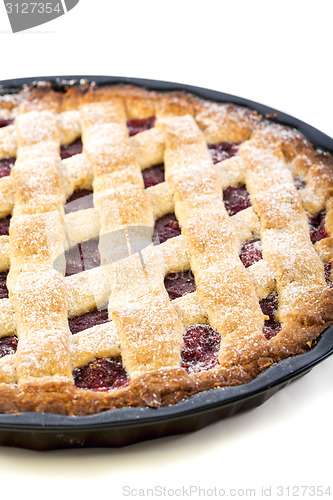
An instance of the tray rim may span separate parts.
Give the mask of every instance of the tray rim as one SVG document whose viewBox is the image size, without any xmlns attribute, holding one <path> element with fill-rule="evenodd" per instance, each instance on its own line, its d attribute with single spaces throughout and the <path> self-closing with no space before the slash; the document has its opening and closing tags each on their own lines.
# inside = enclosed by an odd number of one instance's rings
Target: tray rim
<svg viewBox="0 0 333 500">
<path fill-rule="evenodd" d="M 92 75 L 53 75 L 49 76 L 42 76 L 0 80 L 0 96 L 2 87 L 6 89 L 41 82 L 49 82 L 57 84 L 74 82 L 79 83 L 81 79 L 90 82 L 95 82 L 101 85 L 110 85 L 122 84 L 137 85 L 148 89 L 164 91 L 180 90 L 184 90 L 205 99 L 215 100 L 218 102 L 231 102 L 238 105 L 244 106 L 257 111 L 263 115 L 272 115 L 277 114 L 276 118 L 270 118 L 274 122 L 295 127 L 306 136 L 319 133 L 316 142 L 309 138 L 314 146 L 330 151 L 333 155 L 333 139 L 328 135 L 309 124 L 293 116 L 264 104 L 245 98 L 235 95 L 202 87 L 177 82 L 131 77 L 114 76 Z M 330 146 L 326 145 L 331 142 Z"/>
<path fill-rule="evenodd" d="M 306 373 L 333 353 L 333 324 L 322 333 L 316 345 L 306 353 L 286 359 L 270 367 L 253 380 L 243 385 L 217 388 L 198 393 L 173 405 L 158 408 L 140 407 L 125 407 L 87 416 L 73 416 L 48 413 L 29 412 L 14 414 L 0 414 L 0 431 L 13 430 L 19 432 L 26 432 L 38 430 L 38 432 L 70 432 L 76 430 L 110 430 L 125 429 L 133 426 L 140 427 L 170 422 L 206 414 L 222 408 L 235 405 L 235 412 L 241 410 L 245 403 L 268 394 L 268 398 L 285 385 Z M 263 115 L 277 115 L 271 121 L 296 128 L 308 138 L 315 147 L 333 153 L 333 139 L 326 134 L 297 118 L 266 105 L 245 98 L 206 88 L 168 81 L 128 77 L 89 75 L 57 75 L 0 80 L 0 91 L 17 88 L 37 82 L 50 82 L 54 84 L 65 82 L 85 80 L 102 85 L 128 84 L 161 91 L 183 90 L 205 99 L 210 99 L 219 102 L 229 102 L 252 109 Z"/>
</svg>

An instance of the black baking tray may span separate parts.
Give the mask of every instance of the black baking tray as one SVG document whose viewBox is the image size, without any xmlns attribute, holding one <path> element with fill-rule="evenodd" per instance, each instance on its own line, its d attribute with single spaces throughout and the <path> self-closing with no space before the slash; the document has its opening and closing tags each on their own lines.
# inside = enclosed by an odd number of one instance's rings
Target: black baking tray
<svg viewBox="0 0 333 500">
<path fill-rule="evenodd" d="M 118 447 L 149 439 L 195 431 L 216 421 L 242 411 L 249 410 L 262 404 L 279 390 L 309 371 L 333 352 L 333 326 L 323 332 L 314 348 L 306 353 L 283 361 L 270 367 L 251 382 L 238 386 L 213 389 L 195 395 L 174 405 L 154 409 L 133 407 L 111 410 L 91 416 L 79 417 L 42 413 L 0 414 L 0 445 L 16 446 L 36 450 L 48 450 L 77 447 Z M 332 138 L 304 122 L 270 107 L 243 98 L 220 92 L 183 84 L 145 79 L 122 77 L 69 75 L 57 77 L 49 76 L 0 81 L 0 94 L 17 91 L 24 85 L 42 81 L 49 81 L 55 89 L 60 91 L 69 85 L 79 85 L 82 79 L 95 82 L 99 85 L 132 84 L 159 91 L 184 90 L 200 97 L 221 102 L 230 102 L 250 108 L 278 123 L 296 128 L 301 132 L 319 149 L 333 153 L 333 142 Z"/>
</svg>

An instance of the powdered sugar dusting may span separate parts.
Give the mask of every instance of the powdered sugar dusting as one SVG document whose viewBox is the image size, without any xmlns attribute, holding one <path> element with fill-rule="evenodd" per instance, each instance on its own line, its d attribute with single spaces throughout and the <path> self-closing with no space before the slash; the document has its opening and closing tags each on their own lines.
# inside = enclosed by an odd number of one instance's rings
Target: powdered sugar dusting
<svg viewBox="0 0 333 500">
<path fill-rule="evenodd" d="M 41 100 L 28 98 L 14 124 L 0 128 L 0 158 L 17 155 L 17 161 L 8 179 L 0 185 L 0 203 L 5 215 L 9 215 L 16 200 L 10 231 L 10 255 L 6 244 L 0 251 L 6 269 L 11 265 L 8 283 L 11 298 L 0 300 L 0 337 L 19 334 L 18 353 L 0 360 L 0 381 L 24 387 L 72 386 L 72 370 L 101 357 L 122 356 L 131 378 L 157 369 L 166 386 L 171 379 L 166 369 L 180 368 L 184 326 L 211 324 L 221 335 L 219 361 L 224 367 L 246 365 L 265 363 L 270 347 L 262 332 L 264 318 L 258 302 L 276 290 L 279 295 L 277 317 L 286 324 L 298 308 L 311 304 L 322 291 L 327 289 L 322 261 L 316 252 L 325 260 L 326 280 L 329 276 L 331 253 L 329 237 L 311 245 L 307 212 L 314 215 L 326 208 L 328 229 L 330 224 L 328 197 L 332 189 L 332 171 L 323 155 L 317 154 L 298 131 L 262 122 L 254 112 L 229 104 L 212 103 L 178 94 L 165 94 L 148 107 L 158 112 L 157 127 L 128 139 L 126 110 L 131 115 L 131 100 L 119 88 L 116 93 L 90 92 L 81 95 L 75 104 L 61 106 L 62 98 L 46 91 Z M 63 279 L 63 267 L 52 268 L 54 259 L 63 256 L 66 225 L 69 246 L 100 233 L 102 239 L 115 229 L 125 236 L 126 251 L 125 259 Z M 192 268 L 198 290 L 170 302 L 163 283 L 166 274 Z M 150 245 L 154 218 L 175 211 L 183 234 L 157 247 Z M 109 299 L 110 321 L 70 336 L 67 317 L 105 307 Z M 252 206 L 229 218 L 222 200 L 221 191 L 245 184 L 250 193 Z M 63 207 L 66 198 L 77 189 L 89 189 L 93 187 L 95 208 L 64 217 Z M 207 150 L 207 143 L 225 141 L 242 144 L 239 155 L 214 166 Z M 165 182 L 145 193 L 140 170 L 165 161 Z M 83 153 L 60 164 L 59 146 L 79 138 L 83 129 Z M 264 258 L 245 269 L 239 258 L 239 251 L 243 243 L 251 244 L 258 254 L 262 245 Z M 17 116 L 16 107 L 20 100 L 1 98 L 1 117 Z M 149 399 L 159 405 L 159 396 L 150 393 Z M 296 174 L 302 181 L 296 190 L 293 178 Z M 137 250 L 144 240 L 146 248 Z M 115 252 L 103 256 L 104 262 Z"/>
<path fill-rule="evenodd" d="M 304 304 L 304 298 L 309 296 L 309 291 L 315 287 L 323 289 L 326 285 L 324 279 L 323 266 L 310 241 L 308 221 L 298 193 L 289 170 L 278 147 L 277 141 L 282 138 L 286 141 L 294 140 L 296 132 L 273 126 L 241 147 L 241 154 L 247 169 L 246 180 L 255 209 L 260 216 L 263 256 L 272 270 L 277 281 L 277 289 L 279 296 L 279 319 L 283 322 L 294 309 Z"/>
<path fill-rule="evenodd" d="M 0 129 L 0 158 L 4 158 L 16 156 L 17 146 L 17 139 L 16 130 L 14 125 L 10 125 Z"/>
<path fill-rule="evenodd" d="M 18 116 L 15 121 L 15 124 L 18 136 L 20 146 L 30 145 L 39 142 L 53 140 L 59 142 L 59 132 L 56 120 L 56 115 L 50 111 L 32 111 Z"/>
<path fill-rule="evenodd" d="M 63 146 L 69 144 L 74 141 L 81 136 L 81 116 L 80 111 L 76 110 L 71 110 L 60 113 L 56 116 L 57 122 L 58 127 L 60 132 L 60 142 Z"/>
<path fill-rule="evenodd" d="M 52 268 L 54 260 L 64 252 L 64 233 L 63 222 L 59 212 L 51 212 L 55 207 L 59 208 L 64 202 L 64 194 L 59 171 L 59 133 L 55 115 L 49 111 L 33 111 L 18 116 L 15 122 L 19 137 L 18 159 L 12 171 L 15 194 L 15 212 L 11 227 L 11 267 L 8 282 L 15 313 L 16 325 L 19 342 L 16 358 L 18 381 L 19 385 L 34 385 L 36 380 L 49 384 L 52 378 L 62 383 L 71 381 L 71 360 L 69 350 L 69 332 L 67 318 L 66 289 L 61 275 Z M 24 216 L 25 212 L 36 215 Z"/>
<path fill-rule="evenodd" d="M 160 254 L 151 246 L 140 252 L 109 266 L 111 293 L 109 304 L 109 313 L 112 317 L 118 331 L 124 364 L 129 374 L 133 376 L 137 373 L 162 367 L 179 365 L 182 325 L 170 303 L 163 285 L 164 269 Z M 123 125 L 123 111 L 118 102 L 113 106 L 111 102 L 105 106 L 95 103 L 82 108 L 84 128 L 83 133 L 84 150 L 94 169 L 95 206 L 100 209 L 101 219 L 101 236 L 106 238 L 111 231 L 125 232 L 126 241 L 131 237 L 129 225 L 144 227 L 153 226 L 152 208 L 148 198 L 142 190 L 143 186 L 139 165 L 128 137 L 128 130 Z M 100 245 L 103 262 L 107 263 L 108 240 L 102 238 Z M 128 183 L 122 182 L 118 187 L 117 178 L 119 171 L 128 176 Z M 142 237 L 138 227 L 136 233 Z M 134 242 L 129 240 L 131 247 Z M 92 120 L 93 115 L 98 120 Z"/>
<path fill-rule="evenodd" d="M 264 320 L 252 283 L 248 277 L 238 257 L 239 242 L 234 227 L 229 218 L 221 200 L 217 198 L 221 191 L 221 186 L 216 177 L 216 173 L 207 149 L 203 149 L 203 137 L 195 123 L 189 116 L 157 122 L 156 126 L 161 128 L 166 140 L 165 166 L 167 179 L 173 184 L 176 194 L 176 213 L 179 218 L 191 258 L 191 268 L 195 276 L 198 297 L 208 314 L 209 323 L 221 334 L 226 335 L 232 332 L 246 329 L 251 334 L 260 332 L 263 326 Z M 186 190 L 182 190 L 182 182 L 185 177 Z M 215 201 L 212 209 L 211 199 Z M 191 199 L 187 207 L 187 198 Z"/>
<path fill-rule="evenodd" d="M 72 364 L 74 369 L 84 365 L 98 358 L 120 356 L 120 345 L 117 331 L 113 322 L 109 321 L 109 322 L 87 329 L 71 337 Z"/>
</svg>

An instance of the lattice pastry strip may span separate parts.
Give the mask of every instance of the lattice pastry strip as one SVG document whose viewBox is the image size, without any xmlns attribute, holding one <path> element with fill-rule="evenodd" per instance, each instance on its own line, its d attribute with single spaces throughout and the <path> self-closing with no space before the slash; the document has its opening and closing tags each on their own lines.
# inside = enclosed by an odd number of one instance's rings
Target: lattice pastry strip
<svg viewBox="0 0 333 500">
<path fill-rule="evenodd" d="M 264 323 L 264 316 L 259 306 L 254 287 L 238 257 L 239 244 L 234 227 L 219 197 L 221 189 L 216 172 L 206 149 L 204 139 L 192 118 L 187 116 L 159 122 L 166 139 L 166 152 L 165 157 L 166 177 L 175 188 L 176 204 L 176 213 L 179 220 L 189 249 L 191 266 L 196 280 L 197 294 L 207 313 L 209 322 L 221 335 L 244 336 L 246 331 L 248 336 L 261 336 Z M 224 360 L 223 342 L 218 359 Z"/>
<path fill-rule="evenodd" d="M 110 286 L 107 265 L 79 273 L 65 278 L 67 288 L 68 306 L 68 314 L 69 318 L 80 315 L 99 307 L 105 307 L 109 299 L 110 293 Z M 158 253 L 164 264 L 164 275 L 181 272 L 190 268 L 190 257 L 186 246 L 184 237 L 181 235 L 166 241 L 157 247 Z M 187 326 L 197 323 L 207 323 L 206 313 L 199 301 L 195 292 L 179 298 L 172 302 L 183 322 Z M 250 274 L 259 299 L 265 298 L 275 287 L 275 279 L 265 260 L 261 260 L 248 268 L 247 272 Z M 8 299 L 2 299 L 0 303 L 1 324 L 0 337 L 15 333 L 16 329 L 14 321 L 13 312 Z M 256 230 L 256 225 L 251 229 L 248 216 L 249 208 L 232 217 L 238 231 L 239 236 L 246 235 L 245 239 Z M 97 208 L 72 213 L 66 216 L 66 234 L 71 235 L 69 227 L 73 230 L 75 226 L 80 227 L 79 221 L 84 220 L 89 222 L 88 211 L 99 216 Z M 82 229 L 84 233 L 78 232 L 83 238 L 76 237 L 79 242 L 89 237 L 93 238 L 97 236 L 101 226 L 94 220 Z M 69 226 L 67 220 L 70 216 L 74 223 Z M 86 232 L 87 228 L 91 228 L 91 232 Z"/>
<path fill-rule="evenodd" d="M 77 369 L 98 358 L 115 357 L 121 354 L 118 336 L 112 321 L 108 323 L 94 326 L 74 335 L 70 339 L 71 369 Z M 5 383 L 9 384 L 13 383 L 18 384 L 18 374 L 16 368 L 16 354 L 0 358 L 0 383 Z M 62 350 L 56 353 L 60 358 L 64 355 L 64 351 Z M 58 360 L 56 359 L 51 362 L 58 371 L 59 367 L 55 364 Z M 57 331 L 57 338 L 62 335 L 62 331 Z M 39 360 L 33 359 L 37 366 Z M 68 355 L 66 347 L 66 354 Z M 31 383 L 31 379 L 28 381 Z"/>
<path fill-rule="evenodd" d="M 184 330 L 183 326 L 171 304 L 163 285 L 163 268 L 152 247 L 142 251 L 141 259 L 139 255 L 133 255 L 126 263 L 111 267 L 111 295 L 109 305 L 109 310 L 117 327 L 124 361 L 127 371 L 133 376 L 144 371 L 177 367 L 180 362 L 180 352 L 183 341 L 182 336 Z"/>
<path fill-rule="evenodd" d="M 12 124 L 0 129 L 0 158 L 10 158 L 16 156 L 18 143 L 17 138 L 15 126 Z"/>
<path fill-rule="evenodd" d="M 16 364 L 15 363 L 16 358 L 16 354 L 11 354 L 13 355 L 7 355 L 1 358 L 0 359 L 0 383 L 5 384 L 16 384 L 17 382 Z"/>
<path fill-rule="evenodd" d="M 143 190 L 143 182 L 139 166 L 124 128 L 125 117 L 124 112 L 118 101 L 109 101 L 102 106 L 98 103 L 91 103 L 82 107 L 83 121 L 83 145 L 94 171 L 94 204 L 101 212 L 101 232 L 100 249 L 102 264 L 110 263 L 109 251 L 113 257 L 115 240 L 114 231 L 124 229 L 130 249 L 138 239 L 137 233 L 141 227 L 145 229 L 153 226 L 153 213 L 148 199 Z M 122 357 L 126 368 L 130 375 L 164 367 L 172 367 L 179 364 L 181 335 L 183 328 L 169 301 L 163 286 L 163 274 L 151 290 L 147 261 L 140 254 L 120 262 L 120 269 L 116 263 L 110 267 L 111 295 L 108 310 L 116 325 L 122 350 Z M 148 323 L 147 319 L 148 309 L 154 310 Z M 90 114 L 94 115 L 94 121 L 90 122 Z M 120 298 L 125 290 L 124 301 Z M 134 226 L 135 234 L 129 229 Z M 128 304 L 128 295 L 132 301 Z M 133 282 L 137 288 L 132 289 Z M 155 275 L 157 270 L 154 265 Z"/>
<path fill-rule="evenodd" d="M 101 229 L 100 213 L 98 208 L 92 208 L 88 209 L 81 209 L 77 211 L 66 214 L 64 220 L 65 224 L 66 242 L 66 248 L 70 248 L 81 242 L 98 237 Z M 255 235 L 259 234 L 259 220 L 252 207 L 248 208 L 232 216 L 232 220 L 236 227 L 238 237 L 241 243 L 245 242 Z M 160 194 L 156 194 L 155 188 L 159 186 L 164 186 L 165 182 L 146 190 L 146 193 L 152 205 L 154 219 L 170 213 L 174 210 L 174 203 L 172 193 L 168 195 L 168 199 L 172 200 L 172 204 L 161 198 Z M 180 238 L 181 244 L 174 243 L 174 238 L 170 243 L 171 247 L 168 253 L 168 258 L 173 259 L 180 271 L 185 269 L 182 265 L 182 260 L 186 255 L 186 249 L 185 244 Z M 9 236 L 0 236 L 0 271 L 9 270 Z M 155 205 L 151 200 L 159 200 L 160 204 L 156 202 L 156 207 L 159 206 L 159 211 L 155 211 Z M 168 266 L 169 272 L 177 272 L 172 270 L 172 265 Z M 171 246 L 177 245 L 176 250 Z M 75 205 L 75 201 L 70 204 Z M 126 251 L 128 249 L 126 244 Z"/>
<path fill-rule="evenodd" d="M 59 135 L 55 115 L 47 110 L 40 112 L 31 112 L 19 115 L 15 121 L 18 134 L 19 148 L 17 160 L 11 172 L 15 191 L 15 214 L 31 214 L 57 210 L 62 211 L 65 202 L 59 166 Z"/>
<path fill-rule="evenodd" d="M 10 291 L 15 284 L 16 280 L 20 273 L 48 271 L 57 263 L 58 270 L 63 273 L 64 271 L 64 259 L 59 259 L 64 253 L 64 230 L 62 218 L 58 212 L 47 212 L 47 213 L 27 215 L 16 215 L 11 219 L 10 234 L 10 259 L 11 263 L 10 272 L 7 279 L 7 286 Z"/>
<path fill-rule="evenodd" d="M 0 218 L 3 218 L 12 213 L 14 205 L 14 189 L 12 179 L 9 175 L 0 179 Z"/>
<path fill-rule="evenodd" d="M 34 387 L 51 388 L 54 383 L 67 386 L 72 384 L 71 360 L 69 350 L 69 333 L 67 313 L 66 289 L 62 276 L 52 268 L 55 258 L 64 251 L 64 231 L 61 216 L 64 202 L 58 165 L 60 160 L 59 152 L 59 135 L 55 116 L 50 110 L 28 112 L 18 116 L 15 123 L 18 131 L 18 159 L 12 171 L 15 193 L 15 206 L 10 228 L 11 242 L 11 268 L 7 282 L 15 313 L 17 333 L 19 340 L 15 361 L 19 387 Z M 33 174 L 32 178 L 26 175 L 30 168 Z"/>
<path fill-rule="evenodd" d="M 163 162 L 165 145 L 163 136 L 156 127 L 129 138 L 134 149 L 136 157 L 140 165 L 141 170 Z M 65 193 L 67 198 L 77 189 L 91 189 L 93 176 L 90 162 L 89 162 L 84 152 L 62 161 L 60 166 L 64 185 Z M 157 218 L 174 210 L 174 202 L 171 190 L 168 183 L 163 183 L 149 188 L 148 193 L 151 199 L 154 214 Z M 231 185 L 242 184 L 244 179 L 244 168 L 241 163 L 239 156 L 216 164 L 223 190 Z M 11 176 L 0 178 L 0 216 L 4 217 L 12 212 L 13 207 L 14 191 Z M 81 134 L 81 121 L 77 122 L 80 113 L 77 111 L 61 113 L 57 117 L 69 114 L 71 117 L 74 112 L 75 120 L 71 131 L 69 122 L 67 126 L 68 130 L 63 126 L 63 122 L 67 122 L 70 118 L 58 120 L 61 126 L 60 131 L 61 144 L 66 144 L 69 140 L 63 140 L 62 137 L 69 134 L 70 138 L 74 139 Z M 6 127 L 0 130 L 5 130 L 10 127 Z M 16 148 L 13 154 L 16 155 Z"/>
<path fill-rule="evenodd" d="M 118 335 L 114 323 L 110 321 L 106 323 L 89 328 L 72 336 L 71 344 L 72 364 L 73 369 L 83 366 L 92 361 L 98 358 L 115 357 L 121 355 L 121 352 Z"/>
<path fill-rule="evenodd" d="M 211 103 L 183 94 L 160 94 L 139 89 L 116 87 L 86 91 L 74 90 L 63 95 L 51 92 L 29 91 L 4 112 L 9 124 L 0 130 L 0 158 L 18 156 L 10 176 L 0 179 L 0 211 L 3 217 L 12 214 L 9 236 L 0 236 L 0 267 L 5 272 L 11 266 L 7 282 L 10 298 L 0 301 L 1 337 L 17 334 L 19 338 L 17 353 L 0 359 L 0 381 L 12 390 L 16 402 L 21 400 L 15 388 L 36 387 L 42 391 L 66 388 L 56 403 L 61 411 L 83 414 L 125 404 L 165 404 L 206 388 L 249 380 L 275 361 L 307 348 L 320 327 L 312 319 L 321 304 L 327 304 L 326 324 L 330 323 L 330 291 L 325 281 L 324 266 L 327 281 L 333 255 L 332 248 L 333 204 L 331 200 L 330 159 L 316 153 L 300 135 L 282 127 L 271 127 L 255 114 L 232 105 Z M 102 358 L 121 358 L 130 378 L 128 387 L 103 393 L 76 389 L 72 381 L 86 364 Z M 218 361 L 195 374 L 186 367 L 187 334 L 192 331 L 219 334 Z M 64 252 L 98 235 L 102 266 L 63 278 Z M 176 215 L 182 234 L 157 246 L 151 245 L 154 222 L 172 212 Z M 109 321 L 71 335 L 69 327 L 76 317 L 108 306 Z M 262 332 L 268 317 L 262 304 L 276 293 L 282 331 L 269 341 Z M 170 301 L 166 288 L 169 275 L 194 273 L 194 291 Z M 222 142 L 241 144 L 240 155 L 213 164 L 207 146 Z M 326 210 L 325 223 L 326 236 L 311 244 L 307 215 L 316 216 L 318 210 Z M 94 208 L 82 209 L 75 201 L 63 210 L 66 201 L 77 189 L 93 189 Z M 163 162 L 165 181 L 144 190 L 142 171 Z M 252 208 L 247 201 L 243 210 L 230 217 L 229 200 L 235 189 L 242 193 L 249 191 Z M 83 153 L 60 162 L 60 145 L 70 144 L 82 135 Z M 133 118 L 138 121 L 139 134 L 129 137 L 126 123 Z M 292 267 L 282 254 L 291 248 L 298 263 Z M 313 326 L 306 335 L 300 323 L 310 315 Z M 244 261 L 243 248 L 252 248 L 256 259 Z M 150 130 L 141 131 L 140 119 L 148 119 Z M 313 297 L 316 301 L 308 312 L 303 308 Z M 48 398 L 43 402 L 37 408 L 49 408 Z M 43 365 L 41 350 L 48 352 Z M 29 283 L 33 283 L 33 293 L 28 293 Z"/>
<path fill-rule="evenodd" d="M 93 174 L 92 170 L 91 165 L 85 153 L 81 153 L 68 158 L 61 161 L 60 166 L 60 170 L 62 175 L 65 193 L 68 199 L 73 193 L 75 191 L 79 189 L 85 189 L 89 190 L 92 188 Z"/>
<path fill-rule="evenodd" d="M 69 162 L 69 160 L 66 161 L 66 159 L 64 163 L 67 162 Z M 83 156 L 85 155 L 81 155 L 79 156 Z M 77 214 L 72 214 L 75 215 Z M 144 135 L 143 133 L 142 135 Z M 165 184 L 166 184 L 166 183 L 165 182 Z M 163 185 L 162 184 L 162 186 L 163 186 Z M 67 217 L 68 217 L 68 216 L 67 215 Z M 80 241 L 80 238 L 79 239 Z"/>
<path fill-rule="evenodd" d="M 68 314 L 69 318 L 77 316 L 97 308 L 102 308 L 106 306 L 108 302 L 110 294 L 110 282 L 107 271 L 107 266 L 101 266 L 103 267 L 94 268 L 65 278 L 67 288 L 68 308 Z"/>
<path fill-rule="evenodd" d="M 3 235 L 5 236 L 0 236 L 0 272 L 9 270 L 10 265 L 10 245 L 9 236 Z"/>
<path fill-rule="evenodd" d="M 63 281 L 58 273 L 50 271 L 43 273 L 22 273 L 18 278 L 12 293 L 19 342 L 16 357 L 16 369 L 20 386 L 33 386 L 42 382 L 44 387 L 54 382 L 72 385 L 72 377 L 71 360 L 69 350 L 69 331 L 67 319 L 67 305 L 65 289 Z"/>
<path fill-rule="evenodd" d="M 0 302 L 0 326 L 1 324 L 0 338 L 15 334 L 16 332 L 16 327 L 15 316 L 12 301 L 9 299 L 1 299 Z"/>
<path fill-rule="evenodd" d="M 92 189 L 93 174 L 91 164 L 88 160 L 84 152 L 63 160 L 59 166 L 62 178 L 64 191 L 67 199 L 76 189 Z M 129 139 L 141 169 L 147 168 L 162 162 L 163 161 L 164 145 L 163 136 L 155 129 L 151 129 Z M 12 213 L 14 205 L 14 189 L 12 176 L 0 177 L 0 217 L 4 217 Z M 77 131 L 77 122 L 74 123 L 73 129 L 59 128 L 61 144 L 66 144 L 72 139 L 76 138 L 81 135 L 81 120 Z M 11 125 L 0 129 L 0 158 L 11 158 L 16 156 L 17 152 L 17 138 L 15 142 L 15 148 L 11 150 L 5 148 L 3 155 L 1 155 L 1 146 L 5 147 L 6 141 L 1 140 L 1 132 L 11 129 L 15 130 L 15 126 Z M 49 141 L 47 141 L 49 150 L 44 151 L 48 157 L 52 146 Z M 169 197 L 165 186 L 161 196 L 165 198 Z M 136 171 L 136 181 L 142 184 L 142 180 Z M 159 210 L 158 199 L 154 206 L 155 210 Z M 77 116 L 81 116 L 79 111 L 75 111 L 75 119 L 77 120 Z M 59 116 L 72 112 L 67 112 L 58 114 L 57 124 L 59 122 Z M 127 175 L 131 176 L 131 169 L 127 169 Z M 124 169 L 120 175 L 125 176 Z M 124 178 L 120 178 L 120 184 Z M 59 151 L 55 151 L 56 156 Z M 66 141 L 63 136 L 67 137 Z M 169 205 L 172 201 L 168 201 Z"/>
<path fill-rule="evenodd" d="M 277 280 L 277 289 L 280 299 L 279 318 L 284 322 L 295 308 L 302 306 L 309 294 L 322 290 L 326 287 L 323 265 L 310 240 L 308 224 L 307 219 L 291 175 L 282 158 L 278 158 L 274 152 L 259 146 L 255 137 L 241 147 L 241 154 L 247 168 L 247 183 L 255 208 L 260 215 L 262 247 L 264 257 L 270 266 Z"/>
</svg>

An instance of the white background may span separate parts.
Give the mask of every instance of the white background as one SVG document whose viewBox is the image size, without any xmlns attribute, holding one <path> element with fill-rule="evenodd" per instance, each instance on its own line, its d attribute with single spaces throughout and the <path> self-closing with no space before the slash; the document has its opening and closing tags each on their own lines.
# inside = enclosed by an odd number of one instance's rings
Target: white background
<svg viewBox="0 0 333 500">
<path fill-rule="evenodd" d="M 45 25 L 23 33 L 12 35 L 4 7 L 0 4 L 0 42 L 1 46 L 0 79 L 31 76 L 77 74 L 131 76 L 181 82 L 215 89 L 264 103 L 298 117 L 332 136 L 332 71 L 331 66 L 333 3 L 329 1 L 286 1 L 170 0 L 166 2 L 155 0 L 80 0 L 79 4 L 68 14 Z M 77 498 L 122 499 L 122 487 L 128 485 L 132 488 L 167 486 L 172 488 L 191 485 L 224 488 L 256 488 L 260 499 L 261 485 L 301 485 L 330 486 L 333 496 L 333 483 L 330 456 L 326 454 L 331 445 L 333 359 L 328 359 L 303 378 L 286 388 L 257 409 L 219 422 L 194 434 L 165 438 L 120 449 L 71 450 L 42 453 L 0 447 L 0 483 L 1 499 L 4 487 L 15 500 L 32 492 L 35 498 L 58 498 L 60 494 Z"/>
</svg>

